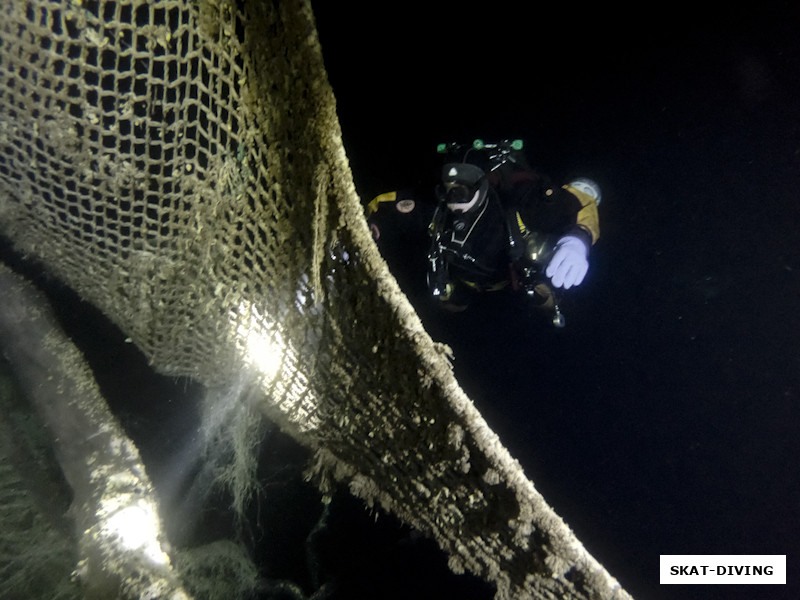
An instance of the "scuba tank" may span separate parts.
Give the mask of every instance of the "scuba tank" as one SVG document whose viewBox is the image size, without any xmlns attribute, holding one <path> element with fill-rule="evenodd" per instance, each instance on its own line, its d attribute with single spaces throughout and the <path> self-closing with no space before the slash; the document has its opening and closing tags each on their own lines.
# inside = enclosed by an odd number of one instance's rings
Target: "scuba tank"
<svg viewBox="0 0 800 600">
<path fill-rule="evenodd" d="M 536 306 L 545 306 L 551 303 L 553 325 L 560 328 L 565 326 L 565 320 L 559 305 L 559 294 L 550 284 L 549 280 L 545 274 L 545 270 L 555 250 L 556 237 L 527 229 L 518 212 L 507 214 L 506 226 L 509 240 L 510 272 L 512 283 L 512 289 L 524 291 Z"/>
<path fill-rule="evenodd" d="M 428 262 L 427 284 L 429 291 L 433 297 L 439 299 L 448 295 L 447 286 L 449 279 L 447 265 L 443 252 L 442 238 L 443 234 L 443 223 L 445 216 L 444 198 L 440 198 L 428 229 L 429 236 L 431 237 L 431 245 L 427 256 Z"/>
<path fill-rule="evenodd" d="M 524 143 L 521 139 L 506 140 L 496 143 L 487 143 L 479 137 L 469 144 L 453 143 L 441 143 L 437 145 L 437 153 L 445 155 L 445 162 L 461 162 L 473 164 L 481 168 L 488 174 L 496 170 L 507 163 L 517 164 L 522 167 L 526 166 L 526 161 L 523 153 Z"/>
</svg>

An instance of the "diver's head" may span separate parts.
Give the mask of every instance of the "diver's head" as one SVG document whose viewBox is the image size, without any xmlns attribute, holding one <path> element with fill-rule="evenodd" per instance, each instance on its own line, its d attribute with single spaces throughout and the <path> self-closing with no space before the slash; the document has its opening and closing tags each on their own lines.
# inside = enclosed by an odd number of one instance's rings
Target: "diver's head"
<svg viewBox="0 0 800 600">
<path fill-rule="evenodd" d="M 575 179 L 568 184 L 571 187 L 592 197 L 597 205 L 601 204 L 602 194 L 599 185 L 591 179 L 582 177 Z"/>
<path fill-rule="evenodd" d="M 457 212 L 468 212 L 482 205 L 487 195 L 488 187 L 484 171 L 475 165 L 464 163 L 449 163 L 443 166 L 442 175 L 442 193 L 448 209 Z"/>
</svg>

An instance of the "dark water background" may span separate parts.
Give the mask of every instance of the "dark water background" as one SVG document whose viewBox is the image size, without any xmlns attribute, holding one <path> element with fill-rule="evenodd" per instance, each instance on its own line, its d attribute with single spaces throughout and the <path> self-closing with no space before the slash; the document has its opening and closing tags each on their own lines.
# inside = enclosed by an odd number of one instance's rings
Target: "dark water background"
<svg viewBox="0 0 800 600">
<path fill-rule="evenodd" d="M 559 181 L 576 174 L 590 175 L 602 185 L 601 238 L 593 253 L 588 279 L 566 304 L 567 328 L 556 332 L 499 299 L 457 316 L 436 315 L 411 285 L 412 296 L 434 338 L 454 346 L 457 377 L 536 485 L 592 552 L 637 599 L 800 598 L 800 519 L 800 344 L 800 53 L 798 8 L 787 2 L 703 12 L 671 3 L 628 10 L 557 8 L 540 3 L 478 3 L 473 10 L 442 3 L 396 3 L 345 17 L 337 4 L 314 2 L 327 70 L 335 91 L 345 144 L 362 198 L 428 178 L 437 142 L 522 137 L 533 162 Z M 787 554 L 788 586 L 658 586 L 659 554 Z"/>
</svg>

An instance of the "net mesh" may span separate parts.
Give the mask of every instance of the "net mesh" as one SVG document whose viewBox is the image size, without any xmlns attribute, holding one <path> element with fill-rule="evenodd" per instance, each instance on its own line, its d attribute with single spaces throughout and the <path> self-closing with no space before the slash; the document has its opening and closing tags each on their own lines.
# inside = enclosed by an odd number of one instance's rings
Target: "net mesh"
<svg viewBox="0 0 800 600">
<path fill-rule="evenodd" d="M 133 340 L 160 373 L 191 377 L 210 386 L 230 385 L 246 377 L 261 388 L 260 408 L 302 443 L 317 451 L 312 472 L 323 492 L 341 481 L 369 504 L 377 504 L 439 541 L 455 571 L 469 570 L 497 584 L 498 598 L 628 598 L 627 594 L 587 552 L 536 491 L 455 382 L 444 346 L 432 342 L 372 244 L 342 145 L 334 98 L 325 73 L 310 4 L 304 0 L 0 1 L 0 228 L 21 253 L 34 257 L 105 314 Z"/>
</svg>

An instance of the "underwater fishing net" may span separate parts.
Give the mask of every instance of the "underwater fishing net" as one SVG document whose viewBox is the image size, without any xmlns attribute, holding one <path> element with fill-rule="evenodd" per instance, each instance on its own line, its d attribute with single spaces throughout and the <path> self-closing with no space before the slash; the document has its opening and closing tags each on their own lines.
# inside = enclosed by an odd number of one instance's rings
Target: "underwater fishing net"
<svg viewBox="0 0 800 600">
<path fill-rule="evenodd" d="M 338 483 L 437 540 L 455 572 L 470 571 L 496 584 L 498 598 L 628 598 L 545 502 L 454 380 L 446 347 L 433 342 L 382 261 L 370 237 L 348 165 L 309 2 L 301 0 L 269 1 L 198 0 L 34 1 L 1 0 L 0 29 L 0 229 L 22 255 L 33 257 L 114 322 L 141 349 L 159 373 L 190 377 L 210 386 L 236 385 L 243 377 L 260 387 L 260 410 L 316 454 L 309 473 L 325 495 Z"/>
</svg>

